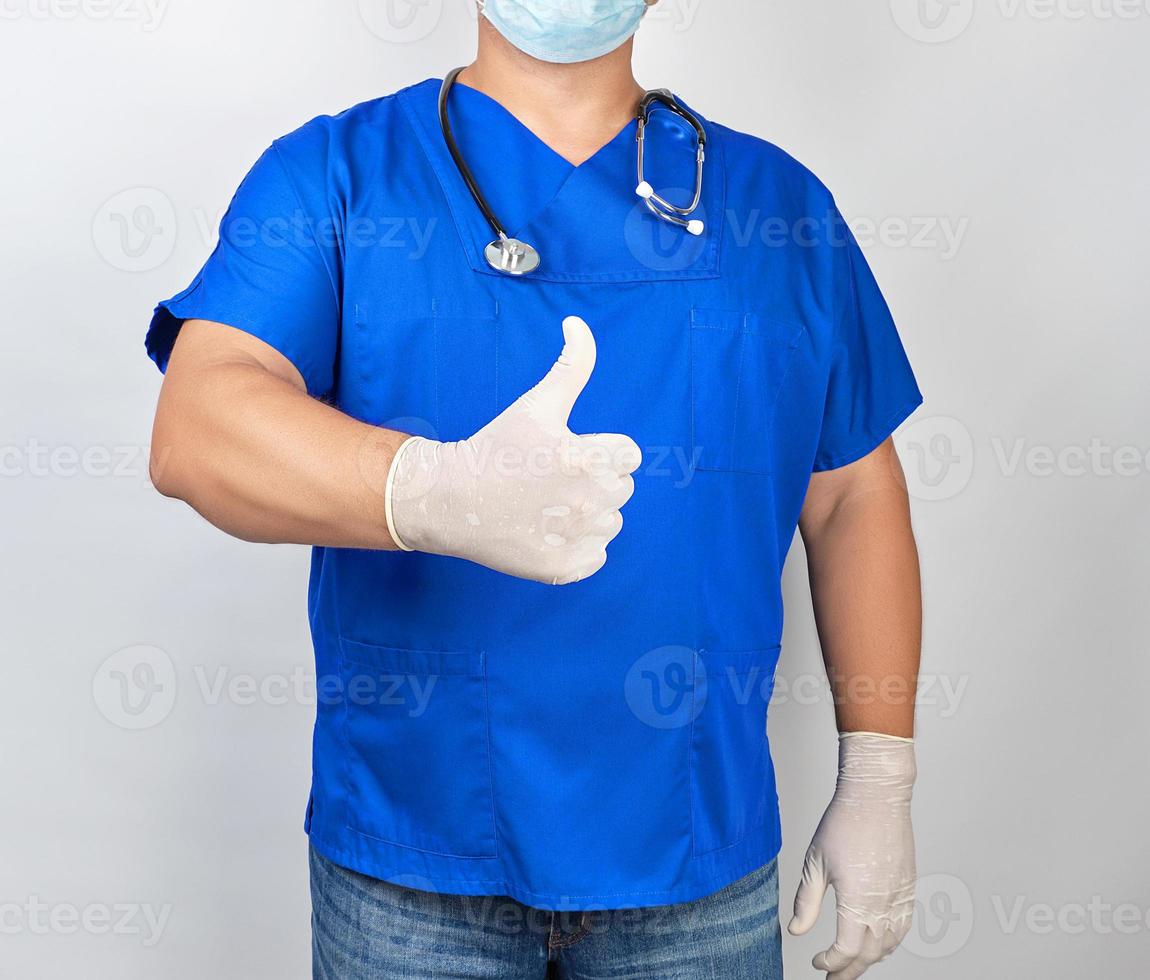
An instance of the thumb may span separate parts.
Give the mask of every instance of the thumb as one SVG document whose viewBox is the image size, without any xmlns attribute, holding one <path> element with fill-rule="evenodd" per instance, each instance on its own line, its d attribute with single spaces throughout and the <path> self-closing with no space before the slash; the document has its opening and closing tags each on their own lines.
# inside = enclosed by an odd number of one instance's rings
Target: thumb
<svg viewBox="0 0 1150 980">
<path fill-rule="evenodd" d="M 794 902 L 794 916 L 788 925 L 788 930 L 791 935 L 798 936 L 805 934 L 813 927 L 819 916 L 822 904 L 828 885 L 822 859 L 813 852 L 809 852 L 804 863 L 802 877 Z"/>
<path fill-rule="evenodd" d="M 563 321 L 564 347 L 558 359 L 548 373 L 532 392 L 534 414 L 542 420 L 553 421 L 565 426 L 576 402 L 591 376 L 596 360 L 596 347 L 594 338 L 588 325 L 579 317 L 569 316 Z"/>
</svg>

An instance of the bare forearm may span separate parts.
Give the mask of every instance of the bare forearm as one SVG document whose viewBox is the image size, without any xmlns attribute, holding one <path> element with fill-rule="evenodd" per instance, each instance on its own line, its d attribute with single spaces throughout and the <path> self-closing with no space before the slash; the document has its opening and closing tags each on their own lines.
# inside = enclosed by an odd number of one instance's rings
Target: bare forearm
<svg viewBox="0 0 1150 980">
<path fill-rule="evenodd" d="M 153 480 L 161 493 L 184 500 L 217 527 L 245 540 L 363 548 L 392 548 L 384 514 L 383 491 L 390 462 L 405 435 L 363 424 L 312 398 L 290 380 L 277 375 L 255 360 L 203 356 L 192 336 L 183 350 L 177 345 L 161 397 L 153 434 L 152 457 Z"/>
<path fill-rule="evenodd" d="M 892 449 L 887 445 L 878 460 L 858 463 L 861 471 L 821 503 L 808 501 L 803 527 L 816 620 L 836 706 L 839 731 L 868 731 L 911 737 L 914 730 L 914 702 L 921 648 L 921 597 L 918 559 L 903 479 Z"/>
</svg>

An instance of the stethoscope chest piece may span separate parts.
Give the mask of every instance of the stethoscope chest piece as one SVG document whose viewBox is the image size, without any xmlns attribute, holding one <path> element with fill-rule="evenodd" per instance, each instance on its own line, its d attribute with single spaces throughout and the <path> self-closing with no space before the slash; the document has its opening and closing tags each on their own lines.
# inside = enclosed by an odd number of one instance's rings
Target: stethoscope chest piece
<svg viewBox="0 0 1150 980">
<path fill-rule="evenodd" d="M 501 237 L 487 245 L 484 252 L 485 258 L 489 265 L 497 271 L 514 276 L 525 275 L 535 271 L 540 265 L 540 256 L 538 251 L 528 243 L 510 237 Z"/>
</svg>

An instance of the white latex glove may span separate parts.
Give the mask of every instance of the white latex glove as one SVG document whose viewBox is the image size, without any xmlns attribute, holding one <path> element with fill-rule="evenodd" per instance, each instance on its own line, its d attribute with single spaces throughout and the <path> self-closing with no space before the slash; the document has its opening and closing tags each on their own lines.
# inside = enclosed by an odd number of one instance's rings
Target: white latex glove
<svg viewBox="0 0 1150 980">
<path fill-rule="evenodd" d="M 868 733 L 844 733 L 840 738 L 839 774 L 835 794 L 821 821 L 807 853 L 788 931 L 795 936 L 807 933 L 816 922 L 828 884 L 834 888 L 837 907 L 837 938 L 832 946 L 812 959 L 815 969 L 828 972 L 828 980 L 853 980 L 895 950 L 909 931 L 914 910 L 915 858 L 911 816 L 911 797 L 916 774 L 913 740 Z"/>
<path fill-rule="evenodd" d="M 641 462 L 641 451 L 633 440 L 622 434 L 575 435 L 568 429 L 569 414 L 592 374 L 596 358 L 595 341 L 587 324 L 576 316 L 563 321 L 565 347 L 544 379 L 468 440 L 448 444 L 415 436 L 401 445 L 391 466 L 386 493 L 387 522 L 394 541 L 403 549 L 464 558 L 509 575 L 550 584 L 569 584 L 589 577 L 604 566 L 607 544 L 621 531 L 621 509 L 635 491 L 632 475 Z"/>
</svg>

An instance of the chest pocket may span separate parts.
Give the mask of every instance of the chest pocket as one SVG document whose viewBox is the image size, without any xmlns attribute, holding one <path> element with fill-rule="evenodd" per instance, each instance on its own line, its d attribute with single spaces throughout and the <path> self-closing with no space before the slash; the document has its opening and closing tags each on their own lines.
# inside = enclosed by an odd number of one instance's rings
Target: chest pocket
<svg viewBox="0 0 1150 980">
<path fill-rule="evenodd" d="M 770 472 L 772 429 L 780 390 L 792 357 L 802 335 L 802 327 L 749 313 L 707 309 L 692 309 L 690 327 L 692 444 L 697 470 L 761 473 Z"/>
<path fill-rule="evenodd" d="M 427 313 L 413 315 L 390 311 L 384 306 L 356 307 L 355 340 L 344 375 L 349 381 L 344 387 L 341 407 L 362 420 L 432 438 L 451 441 L 466 438 L 491 421 L 504 406 L 498 405 L 499 306 L 492 300 L 463 303 L 434 300 Z"/>
</svg>

